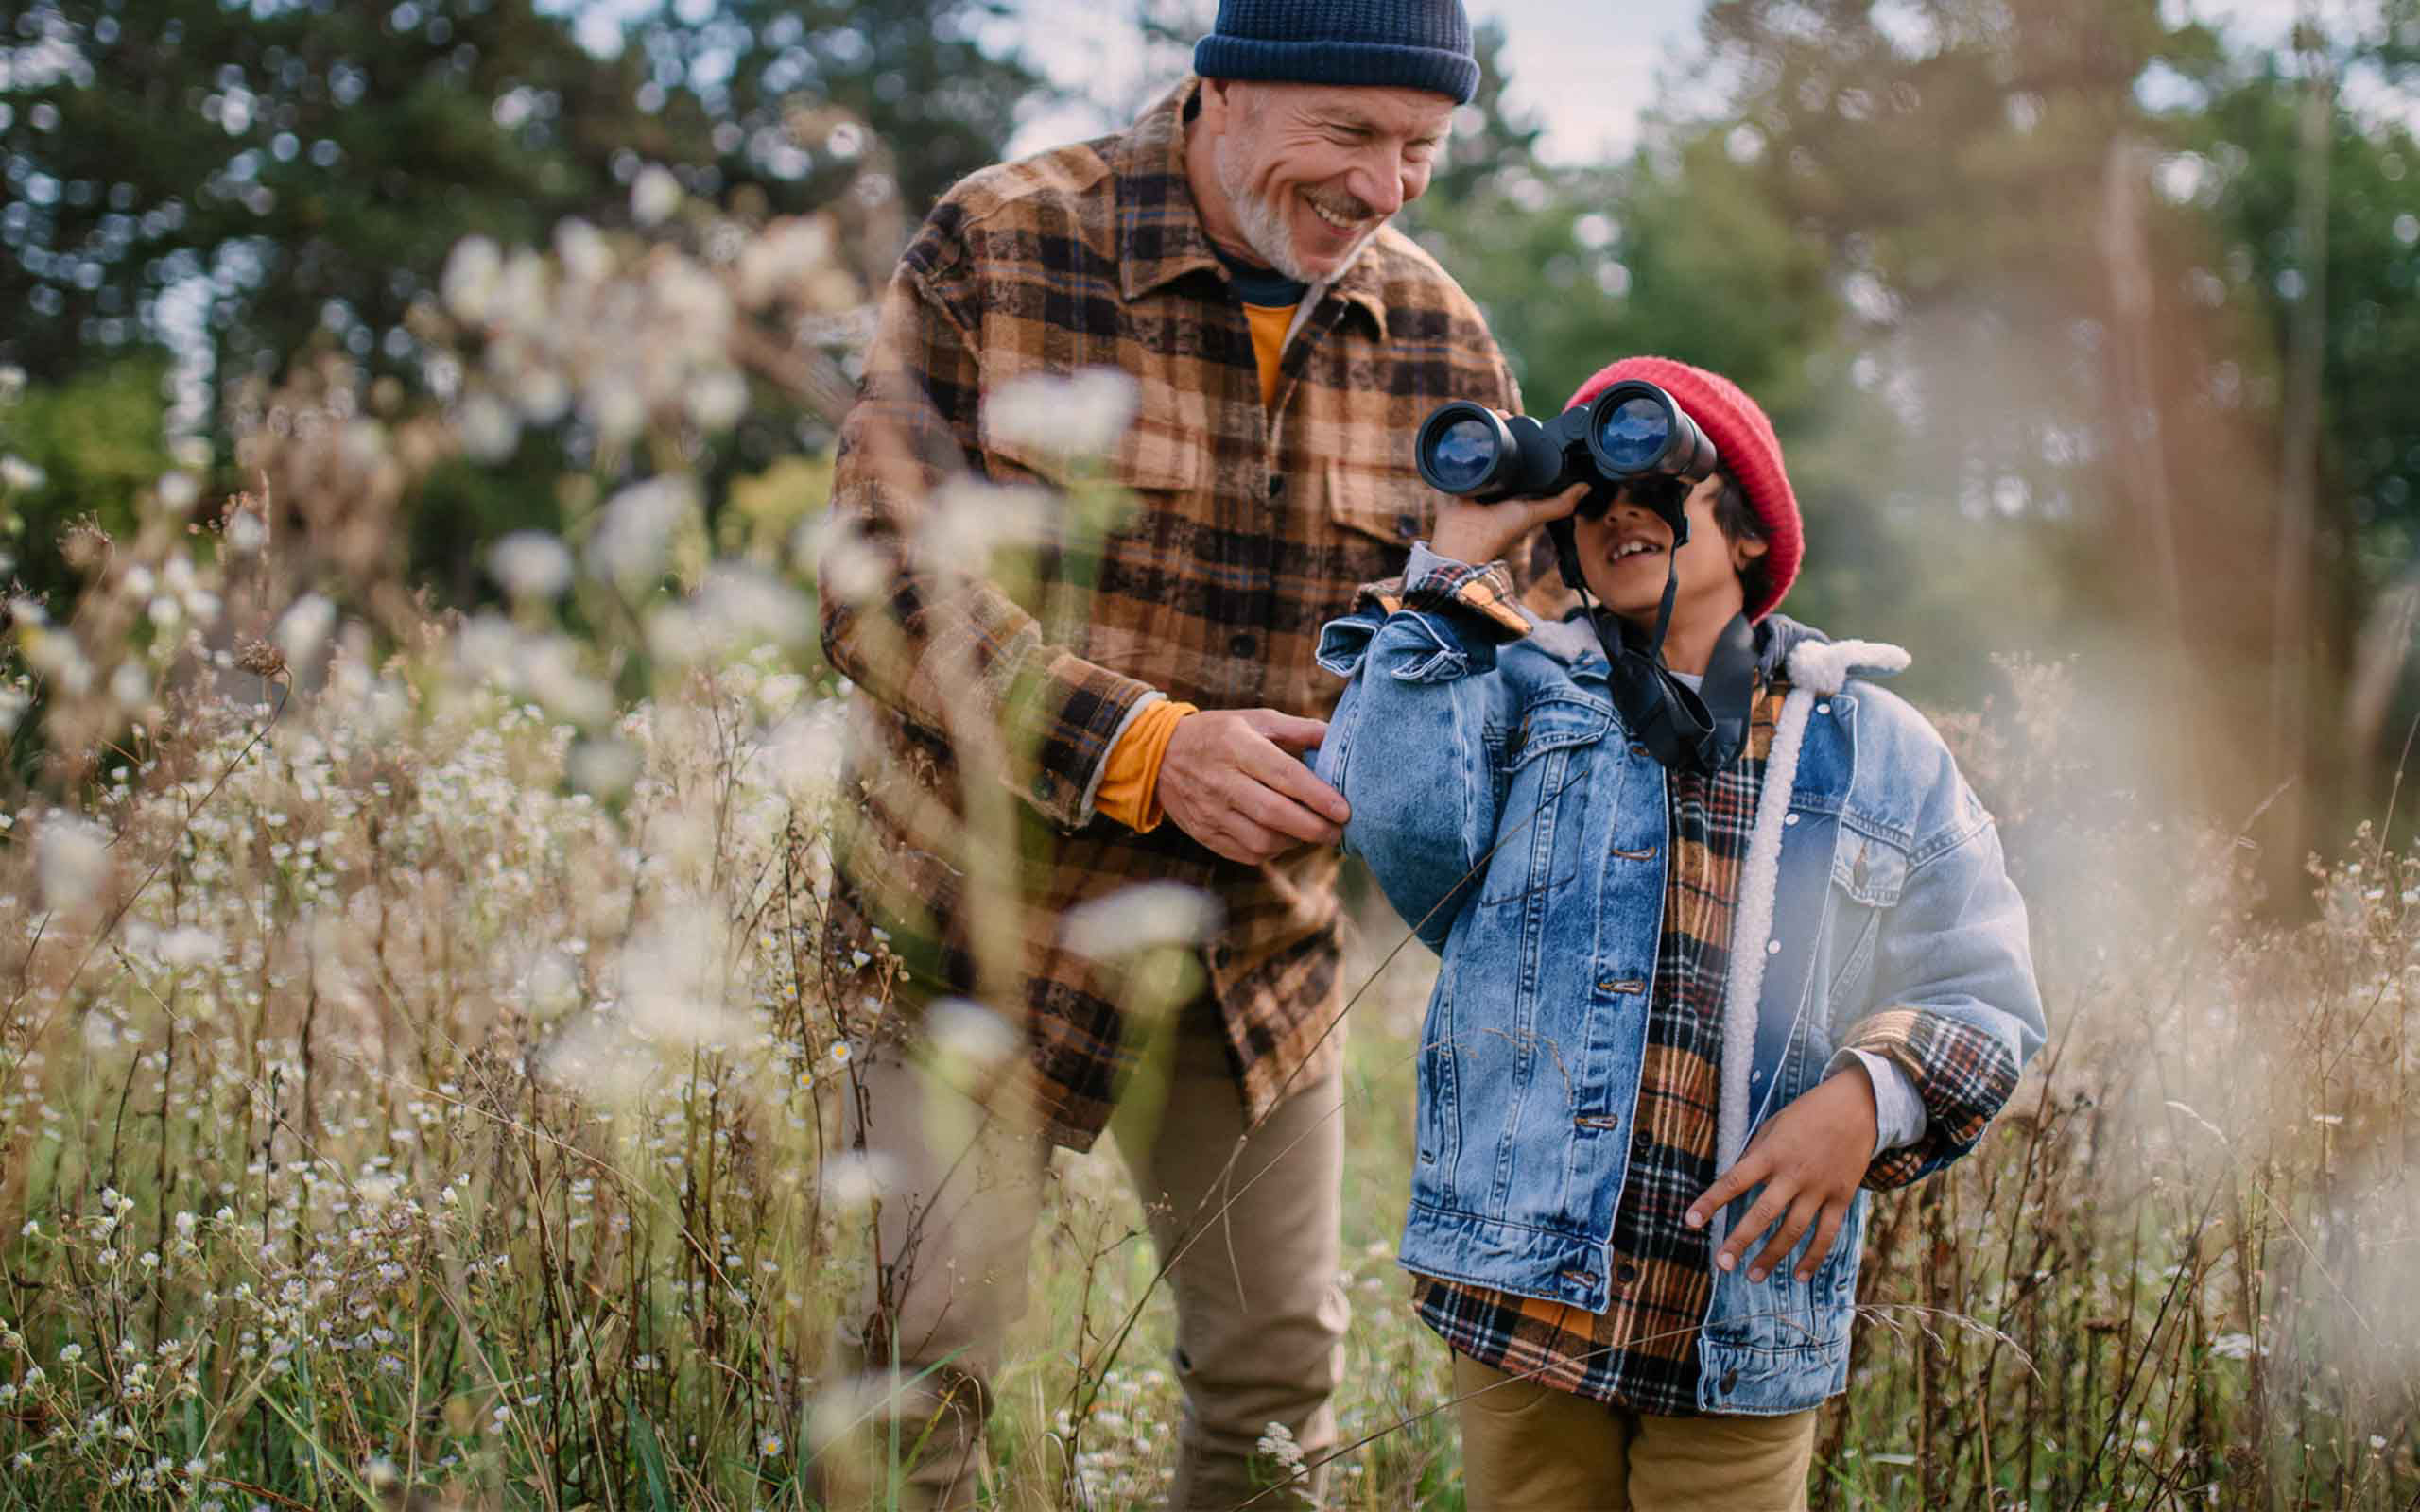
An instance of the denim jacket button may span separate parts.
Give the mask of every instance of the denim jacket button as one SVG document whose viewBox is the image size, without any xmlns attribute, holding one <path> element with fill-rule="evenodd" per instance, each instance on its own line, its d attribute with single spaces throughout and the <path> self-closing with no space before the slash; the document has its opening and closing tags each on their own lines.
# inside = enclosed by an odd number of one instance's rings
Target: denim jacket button
<svg viewBox="0 0 2420 1512">
<path fill-rule="evenodd" d="M 1777 939 L 1772 939 L 1768 942 L 1767 951 L 1769 954 L 1778 954 L 1782 949 L 1782 943 Z"/>
<path fill-rule="evenodd" d="M 1729 1394 L 1736 1388 L 1737 1380 L 1737 1372 L 1736 1368 L 1726 1370 L 1720 1383 L 1720 1389 L 1725 1394 Z"/>
</svg>

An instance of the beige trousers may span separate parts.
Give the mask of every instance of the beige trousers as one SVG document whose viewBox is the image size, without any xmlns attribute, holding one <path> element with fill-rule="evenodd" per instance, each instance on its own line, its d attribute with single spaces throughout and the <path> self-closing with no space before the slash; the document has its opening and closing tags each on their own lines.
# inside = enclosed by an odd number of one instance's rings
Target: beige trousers
<svg viewBox="0 0 2420 1512">
<path fill-rule="evenodd" d="M 1312 1463 L 1336 1442 L 1329 1398 L 1340 1377 L 1348 1304 L 1339 1284 L 1341 1080 L 1332 1075 L 1291 1095 L 1249 1137 L 1216 1007 L 1206 1001 L 1179 1014 L 1122 1102 L 1113 1131 L 1148 1216 L 1179 1313 L 1174 1365 L 1184 1400 L 1171 1507 L 1234 1507 L 1281 1482 L 1287 1472 L 1254 1449 L 1272 1422 L 1283 1424 Z M 1008 1333 L 1028 1306 L 1028 1262 L 1047 1173 L 1048 1150 L 1031 1132 L 1011 1129 L 916 1064 L 887 1055 L 867 1057 L 849 1125 L 862 1131 L 880 1196 L 879 1255 L 846 1342 L 871 1375 L 897 1368 L 897 1433 L 905 1507 L 971 1508 L 986 1469 L 983 1438 Z M 1316 1474 L 1252 1503 L 1255 1509 L 1311 1505 L 1320 1477 Z"/>
<path fill-rule="evenodd" d="M 1460 1409 L 1468 1512 L 1804 1512 L 1818 1414 L 1814 1410 L 1780 1417 L 1720 1416 L 1680 1418 L 1634 1413 L 1516 1377 L 1456 1354 L 1453 1383 Z"/>
</svg>

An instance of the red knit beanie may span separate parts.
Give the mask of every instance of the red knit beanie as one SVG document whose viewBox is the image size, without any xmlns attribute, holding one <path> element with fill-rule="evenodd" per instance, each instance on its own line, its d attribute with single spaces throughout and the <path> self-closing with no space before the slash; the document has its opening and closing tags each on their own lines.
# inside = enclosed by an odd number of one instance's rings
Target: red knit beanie
<svg viewBox="0 0 2420 1512">
<path fill-rule="evenodd" d="M 1780 445 L 1768 417 L 1757 404 L 1730 380 L 1702 369 L 1663 357 L 1638 356 L 1621 359 L 1597 372 L 1575 392 L 1565 408 L 1585 404 L 1615 383 L 1640 379 L 1666 389 L 1712 441 L 1724 467 L 1737 479 L 1768 551 L 1762 559 L 1766 592 L 1744 607 L 1751 623 L 1760 620 L 1779 604 L 1797 576 L 1804 552 L 1803 526 L 1797 503 L 1783 465 Z"/>
</svg>

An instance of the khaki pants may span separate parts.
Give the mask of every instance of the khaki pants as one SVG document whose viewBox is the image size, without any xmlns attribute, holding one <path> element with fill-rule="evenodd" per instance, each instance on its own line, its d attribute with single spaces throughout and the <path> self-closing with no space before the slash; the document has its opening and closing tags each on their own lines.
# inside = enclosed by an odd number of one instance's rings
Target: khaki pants
<svg viewBox="0 0 2420 1512">
<path fill-rule="evenodd" d="M 1471 1512 L 1804 1512 L 1818 1414 L 1814 1410 L 1780 1417 L 1720 1416 L 1680 1418 L 1634 1413 L 1512 1376 L 1456 1354 L 1453 1383 L 1462 1431 L 1464 1475 Z"/>
<path fill-rule="evenodd" d="M 1280 1481 L 1286 1473 L 1254 1449 L 1271 1422 L 1284 1424 L 1311 1462 L 1334 1446 L 1337 1429 L 1328 1400 L 1340 1374 L 1347 1303 L 1339 1284 L 1341 1080 L 1333 1075 L 1296 1092 L 1271 1113 L 1229 1165 L 1246 1121 L 1214 1004 L 1184 1010 L 1121 1107 L 1114 1131 L 1163 1259 L 1181 1247 L 1168 1279 L 1179 1312 L 1174 1367 L 1185 1399 L 1171 1507 L 1232 1507 Z M 881 1269 L 871 1277 L 851 1347 L 870 1374 L 899 1367 L 899 1437 L 908 1507 L 971 1508 L 984 1467 L 984 1434 L 1007 1334 L 1028 1306 L 1028 1263 L 1049 1154 L 1030 1132 L 1010 1129 L 921 1068 L 887 1054 L 867 1057 L 849 1132 L 861 1125 L 880 1194 Z M 1306 1506 L 1317 1493 L 1317 1473 L 1288 1492 L 1262 1496 L 1253 1508 Z"/>
</svg>

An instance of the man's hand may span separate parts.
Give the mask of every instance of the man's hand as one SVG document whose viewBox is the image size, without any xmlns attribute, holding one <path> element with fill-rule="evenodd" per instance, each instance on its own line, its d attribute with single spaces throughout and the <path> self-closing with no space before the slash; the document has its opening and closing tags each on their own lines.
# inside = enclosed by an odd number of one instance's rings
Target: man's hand
<svg viewBox="0 0 2420 1512">
<path fill-rule="evenodd" d="M 1808 1281 L 1829 1250 L 1872 1159 L 1878 1128 L 1874 1089 L 1862 1063 L 1835 1074 L 1776 1114 L 1756 1135 L 1739 1160 L 1691 1205 L 1685 1219 L 1691 1228 L 1703 1228 L 1711 1213 L 1763 1181 L 1766 1190 L 1717 1253 L 1717 1263 L 1725 1272 L 1736 1268 L 1746 1249 L 1781 1220 L 1781 1228 L 1751 1265 L 1749 1280 L 1759 1282 L 1785 1259 L 1811 1224 L 1821 1222 L 1796 1275 L 1801 1282 Z"/>
<path fill-rule="evenodd" d="M 1438 556 L 1479 567 L 1504 557 L 1514 544 L 1540 524 L 1570 515 L 1591 487 L 1583 483 L 1553 497 L 1539 499 L 1507 499 L 1489 504 L 1477 504 L 1465 499 L 1452 498 L 1441 508 L 1429 547 Z"/>
<path fill-rule="evenodd" d="M 1195 713 L 1180 718 L 1169 737 L 1157 780 L 1156 798 L 1166 815 L 1192 837 L 1226 859 L 1256 865 L 1305 843 L 1336 844 L 1350 810 L 1342 797 L 1312 774 L 1294 753 L 1319 746 L 1326 731 L 1326 722 L 1259 709 Z"/>
</svg>

